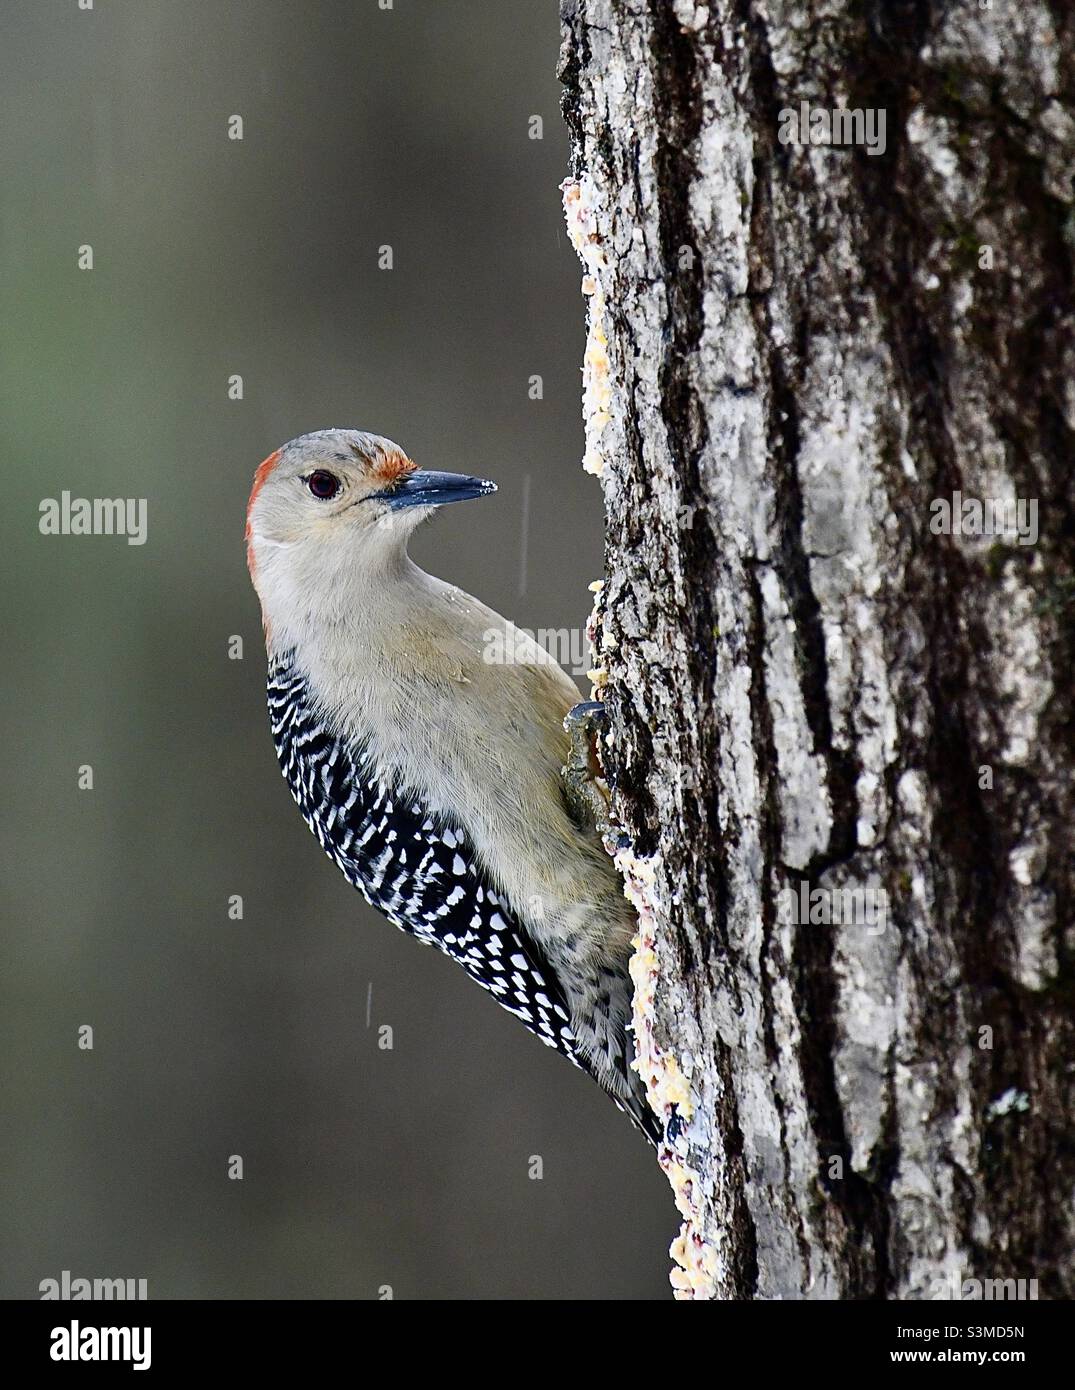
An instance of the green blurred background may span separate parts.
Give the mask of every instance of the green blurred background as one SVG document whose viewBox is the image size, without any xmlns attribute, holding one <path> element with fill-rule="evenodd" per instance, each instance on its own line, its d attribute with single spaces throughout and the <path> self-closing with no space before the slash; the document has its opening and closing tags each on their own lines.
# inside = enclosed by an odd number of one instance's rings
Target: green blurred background
<svg viewBox="0 0 1075 1390">
<path fill-rule="evenodd" d="M 555 0 L 303 0 L 95 0 L 8 0 L 3 9 L 2 361 L 8 792 L 3 827 L 4 1297 L 35 1297 L 44 1277 L 148 1277 L 150 1298 L 374 1297 L 388 1284 L 397 1298 L 665 1298 L 668 1246 L 677 1224 L 668 1189 L 642 1139 L 589 1081 L 536 1041 L 446 959 L 388 927 L 343 881 L 302 823 L 276 766 L 264 706 L 259 611 L 243 564 L 243 515 L 253 467 L 278 444 L 311 428 L 354 425 L 394 437 L 424 466 L 489 474 L 501 484 L 497 498 L 444 515 L 416 538 L 415 558 L 533 629 L 582 625 L 602 562 L 600 490 L 581 470 L 580 369 L 584 315 L 579 266 L 564 236 L 557 186 L 569 168 L 555 72 L 559 35 Z M 148 542 L 38 534 L 38 503 L 61 494 L 148 499 Z M 378 1025 L 393 1027 L 395 1050 L 377 1049 Z M 93 765 L 94 790 L 76 789 L 81 764 Z M 230 374 L 243 375 L 244 400 L 227 399 Z M 244 1180 L 227 1179 L 230 1154 L 243 1155 Z M 93 271 L 75 266 L 81 244 L 93 245 Z M 230 115 L 243 116 L 244 140 L 226 138 Z M 230 894 L 243 895 L 243 921 L 228 920 Z M 245 660 L 227 659 L 231 635 L 243 636 Z M 78 1049 L 81 1024 L 94 1026 L 94 1050 Z M 376 268 L 382 244 L 393 247 L 394 270 Z M 543 377 L 544 399 L 528 399 L 531 375 Z M 543 1180 L 529 1179 L 531 1155 L 543 1158 Z"/>
</svg>

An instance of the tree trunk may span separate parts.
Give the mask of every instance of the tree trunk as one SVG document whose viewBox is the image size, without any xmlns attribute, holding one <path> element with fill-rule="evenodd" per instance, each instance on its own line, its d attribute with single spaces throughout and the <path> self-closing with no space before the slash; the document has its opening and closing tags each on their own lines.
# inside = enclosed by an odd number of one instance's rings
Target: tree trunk
<svg viewBox="0 0 1075 1390">
<path fill-rule="evenodd" d="M 590 326 L 585 370 L 586 466 L 600 475 L 608 516 L 606 579 L 593 618 L 598 683 L 615 710 L 604 756 L 630 889 L 641 909 L 635 1029 L 652 1099 L 680 1132 L 663 1159 L 685 1218 L 672 1281 L 684 1298 L 972 1297 L 975 1279 L 1035 1280 L 1040 1298 L 1075 1295 L 1075 1148 L 1071 1128 L 1075 1056 L 1075 819 L 1073 438 L 1075 411 L 1072 293 L 1075 21 L 1065 0 L 866 0 L 564 0 L 561 70 L 576 167 L 564 190 L 569 229 L 585 264 Z M 845 106 L 862 113 L 824 144 L 823 113 Z"/>
</svg>

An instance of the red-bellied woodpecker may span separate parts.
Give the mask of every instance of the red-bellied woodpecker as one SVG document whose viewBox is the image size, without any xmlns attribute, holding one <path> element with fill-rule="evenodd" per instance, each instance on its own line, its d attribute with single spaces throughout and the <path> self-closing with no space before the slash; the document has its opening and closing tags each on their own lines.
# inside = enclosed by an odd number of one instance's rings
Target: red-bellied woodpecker
<svg viewBox="0 0 1075 1390">
<path fill-rule="evenodd" d="M 576 713 L 564 728 L 579 695 L 570 679 L 534 641 L 479 601 L 421 570 L 407 555 L 407 536 L 438 507 L 496 491 L 491 481 L 420 469 L 395 444 L 376 435 L 334 428 L 298 437 L 267 458 L 256 471 L 247 514 L 248 564 L 263 610 L 269 660 L 268 699 L 273 736 L 284 775 L 309 827 L 350 882 L 395 925 L 447 953 L 539 1037 L 593 1075 L 655 1143 L 661 1130 L 631 1064 L 630 984 L 627 963 L 636 921 L 596 829 L 585 720 Z"/>
</svg>

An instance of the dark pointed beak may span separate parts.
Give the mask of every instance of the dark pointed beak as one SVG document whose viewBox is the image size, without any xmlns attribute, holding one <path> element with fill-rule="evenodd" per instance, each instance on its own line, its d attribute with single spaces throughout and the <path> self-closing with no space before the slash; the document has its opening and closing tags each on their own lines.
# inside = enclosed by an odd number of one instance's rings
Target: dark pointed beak
<svg viewBox="0 0 1075 1390">
<path fill-rule="evenodd" d="M 426 470 L 419 470 L 402 478 L 384 491 L 372 494 L 368 500 L 382 500 L 392 509 L 419 506 L 438 506 L 479 497 L 496 492 L 496 484 L 489 480 L 454 473 Z"/>
</svg>

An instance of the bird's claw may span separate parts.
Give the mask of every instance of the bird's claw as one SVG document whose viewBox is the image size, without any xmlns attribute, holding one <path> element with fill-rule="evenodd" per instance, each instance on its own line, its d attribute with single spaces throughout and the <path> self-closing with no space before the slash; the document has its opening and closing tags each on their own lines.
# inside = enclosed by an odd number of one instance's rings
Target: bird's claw
<svg viewBox="0 0 1075 1390">
<path fill-rule="evenodd" d="M 564 727 L 569 736 L 570 746 L 568 761 L 561 770 L 567 804 L 573 819 L 582 827 L 594 827 L 603 838 L 610 833 L 609 804 L 607 789 L 603 781 L 597 741 L 609 726 L 609 713 L 604 701 L 582 701 L 573 706 L 564 719 Z"/>
</svg>

